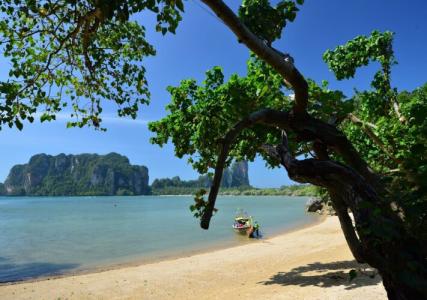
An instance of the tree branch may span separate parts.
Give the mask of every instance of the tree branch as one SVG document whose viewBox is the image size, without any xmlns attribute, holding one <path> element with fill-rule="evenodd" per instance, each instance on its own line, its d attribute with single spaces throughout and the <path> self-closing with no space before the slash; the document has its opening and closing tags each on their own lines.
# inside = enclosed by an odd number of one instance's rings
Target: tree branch
<svg viewBox="0 0 427 300">
<path fill-rule="evenodd" d="M 373 129 L 378 129 L 378 127 L 376 125 L 369 122 L 367 122 L 363 121 L 353 114 L 351 113 L 348 114 L 348 119 L 354 123 L 355 124 L 362 126 L 362 127 L 367 126 Z"/>
<path fill-rule="evenodd" d="M 222 0 L 202 0 L 206 5 L 210 7 L 224 23 L 228 27 L 233 31 L 237 38 L 259 57 L 264 60 L 270 65 L 279 73 L 281 74 L 285 81 L 291 85 L 295 93 L 295 102 L 293 110 L 298 114 L 304 114 L 306 111 L 308 100 L 308 85 L 306 81 L 294 65 L 291 59 L 288 58 L 279 51 L 269 46 L 254 34 L 246 27 L 229 7 Z"/>
<path fill-rule="evenodd" d="M 295 118 L 291 128 L 299 135 L 304 136 L 308 140 L 312 140 L 319 137 L 325 144 L 329 145 L 341 155 L 348 164 L 356 170 L 364 177 L 372 182 L 376 188 L 380 189 L 381 185 L 378 177 L 358 154 L 352 145 L 343 134 L 338 131 L 336 127 L 332 126 L 310 117 L 306 114 L 306 110 L 308 99 L 308 85 L 306 81 L 293 64 L 291 60 L 285 60 L 279 51 L 268 46 L 248 29 L 225 3 L 221 0 L 202 0 L 220 18 L 229 29 L 233 31 L 237 38 L 247 46 L 252 51 L 274 68 L 293 87 L 295 94 L 295 102 L 293 110 L 299 118 Z"/>
<path fill-rule="evenodd" d="M 396 158 L 393 154 L 393 150 L 386 146 L 381 140 L 372 130 L 373 129 L 378 129 L 376 128 L 378 127 L 371 123 L 362 121 L 354 115 L 350 113 L 347 118 L 353 123 L 360 126 L 363 131 L 367 135 L 369 136 L 372 141 L 376 144 L 381 151 L 382 151 L 397 164 L 400 165 L 401 161 L 397 159 Z"/>
<path fill-rule="evenodd" d="M 357 262 L 363 263 L 367 260 L 363 257 L 367 255 L 364 253 L 362 245 L 355 231 L 355 228 L 351 219 L 348 213 L 348 207 L 345 202 L 340 196 L 334 189 L 328 189 L 329 194 L 332 205 L 339 219 L 341 227 L 343 231 L 345 238 L 350 249 Z M 323 160 L 331 160 L 328 154 L 326 145 L 316 140 L 313 145 L 313 149 L 315 152 L 318 159 Z"/>
<path fill-rule="evenodd" d="M 280 112 L 269 109 L 264 109 L 253 113 L 236 124 L 225 136 L 220 142 L 222 144 L 215 168 L 215 172 L 208 198 L 206 209 L 201 219 L 201 228 L 208 229 L 209 225 L 214 209 L 216 200 L 221 182 L 223 171 L 230 147 L 238 135 L 243 129 L 248 128 L 258 123 L 263 123 L 270 119 L 274 119 L 278 117 L 277 114 L 284 118 L 289 114 L 285 112 Z"/>
<path fill-rule="evenodd" d="M 343 201 L 339 201 L 339 196 L 335 194 L 330 193 L 331 198 L 333 207 L 336 212 L 340 222 L 341 227 L 348 245 L 352 253 L 358 263 L 363 263 L 367 260 L 363 257 L 366 255 L 363 250 L 361 243 L 357 235 L 356 236 L 355 228 L 350 217 L 348 213 L 348 208 Z"/>
<path fill-rule="evenodd" d="M 319 140 L 336 151 L 353 168 L 358 172 L 375 187 L 380 185 L 378 177 L 367 165 L 344 135 L 333 126 L 308 116 L 300 118 L 289 112 L 280 111 L 269 109 L 263 109 L 252 114 L 236 124 L 225 136 L 220 142 L 221 147 L 215 168 L 215 174 L 209 195 L 207 208 L 201 220 L 201 227 L 208 230 L 219 188 L 226 159 L 227 159 L 230 146 L 241 131 L 256 124 L 261 124 L 285 130 L 292 130 L 303 140 L 308 141 Z M 321 182 L 317 183 L 311 182 L 317 185 L 324 186 Z"/>
</svg>

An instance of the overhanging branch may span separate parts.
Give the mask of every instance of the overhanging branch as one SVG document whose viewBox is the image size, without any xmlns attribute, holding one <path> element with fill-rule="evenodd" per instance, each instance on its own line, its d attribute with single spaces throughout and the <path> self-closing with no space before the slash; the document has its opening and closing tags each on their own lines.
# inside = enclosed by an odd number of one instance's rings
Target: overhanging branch
<svg viewBox="0 0 427 300">
<path fill-rule="evenodd" d="M 201 219 L 201 227 L 208 230 L 211 217 L 213 213 L 216 200 L 221 182 L 224 166 L 231 146 L 240 132 L 245 129 L 253 126 L 258 123 L 264 123 L 268 121 L 268 125 L 273 125 L 272 120 L 279 120 L 283 118 L 283 122 L 287 120 L 288 112 L 281 112 L 269 109 L 264 109 L 253 113 L 236 124 L 225 136 L 221 141 L 221 147 L 215 168 L 215 172 L 212 184 L 209 193 L 207 207 Z"/>
<path fill-rule="evenodd" d="M 321 139 L 326 145 L 330 146 L 353 168 L 357 171 L 365 178 L 373 183 L 375 187 L 380 189 L 381 185 L 379 182 L 378 177 L 369 167 L 342 133 L 339 132 L 335 127 L 310 117 L 306 112 L 308 100 L 308 85 L 306 81 L 294 65 L 291 60 L 285 60 L 282 54 L 275 49 L 268 46 L 245 26 L 231 9 L 221 0 L 202 0 L 224 23 L 236 36 L 243 43 L 252 51 L 276 70 L 292 87 L 295 93 L 295 101 L 293 109 L 295 115 L 292 126 L 292 130 L 296 132 L 299 136 L 305 136 L 304 140 L 313 140 L 317 138 Z M 283 129 L 287 129 L 280 126 L 278 126 Z"/>
<path fill-rule="evenodd" d="M 215 168 L 215 173 L 208 199 L 208 203 L 204 214 L 201 220 L 201 227 L 208 230 L 210 221 L 221 182 L 223 169 L 229 152 L 230 147 L 240 132 L 245 129 L 251 127 L 256 124 L 261 124 L 285 130 L 290 130 L 296 133 L 301 140 L 308 141 L 319 140 L 327 146 L 336 151 L 352 168 L 358 172 L 375 187 L 378 180 L 375 173 L 372 172 L 351 144 L 342 133 L 333 126 L 321 121 L 308 116 L 300 118 L 289 112 L 273 110 L 274 109 L 264 109 L 253 113 L 236 124 L 224 137 L 220 142 L 221 147 Z M 310 166 L 311 162 L 307 160 L 306 163 L 309 170 L 314 166 Z M 317 185 L 324 186 L 323 182 L 310 182 Z M 323 167 L 331 166 L 327 164 Z"/>
<path fill-rule="evenodd" d="M 279 51 L 269 46 L 254 34 L 245 26 L 231 9 L 221 0 L 202 0 L 224 23 L 228 27 L 233 31 L 237 38 L 259 57 L 264 60 L 270 65 L 279 73 L 281 74 L 285 81 L 291 85 L 295 93 L 295 103 L 293 109 L 295 113 L 305 113 L 306 111 L 308 100 L 308 85 L 306 81 L 290 59 L 285 59 L 283 54 Z"/>
</svg>

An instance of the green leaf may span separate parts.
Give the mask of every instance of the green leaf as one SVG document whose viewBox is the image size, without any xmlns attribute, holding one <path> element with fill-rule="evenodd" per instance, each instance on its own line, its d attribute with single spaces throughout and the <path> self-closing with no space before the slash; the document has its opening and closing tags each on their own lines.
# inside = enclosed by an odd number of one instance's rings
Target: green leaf
<svg viewBox="0 0 427 300">
<path fill-rule="evenodd" d="M 182 0 L 177 0 L 176 3 L 176 5 L 180 11 L 184 12 L 184 6 Z"/>
<path fill-rule="evenodd" d="M 23 125 L 21 121 L 19 119 L 15 119 L 15 123 L 14 121 L 16 127 L 21 131 L 23 129 Z"/>
</svg>

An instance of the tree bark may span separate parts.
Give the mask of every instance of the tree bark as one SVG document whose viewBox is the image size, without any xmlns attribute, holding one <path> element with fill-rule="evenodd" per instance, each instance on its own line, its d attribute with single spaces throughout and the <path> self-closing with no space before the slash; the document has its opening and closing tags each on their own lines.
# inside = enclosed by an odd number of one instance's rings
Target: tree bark
<svg viewBox="0 0 427 300">
<path fill-rule="evenodd" d="M 343 233 L 347 243 L 353 255 L 358 263 L 365 263 L 366 261 L 364 258 L 362 245 L 356 233 L 354 228 L 353 223 L 348 213 L 348 207 L 341 201 L 337 199 L 339 195 L 333 195 L 330 191 L 330 195 L 332 200 L 332 205 L 338 216 Z"/>
<path fill-rule="evenodd" d="M 303 183 L 307 182 L 326 187 L 332 194 L 331 198 L 335 206 L 343 208 L 340 204 L 340 199 L 349 206 L 353 213 L 360 242 L 361 249 L 353 248 L 353 244 L 348 246 L 352 249 L 356 249 L 365 261 L 378 270 L 383 279 L 384 286 L 390 299 L 406 300 L 415 299 L 427 299 L 427 260 L 418 241 L 406 232 L 402 223 L 390 216 L 390 212 L 385 210 L 381 205 L 375 190 L 358 174 L 349 168 L 336 162 L 311 159 L 299 161 L 292 157 L 287 146 L 287 138 L 285 135 L 283 144 L 278 146 L 277 151 L 281 159 L 281 163 L 286 169 L 291 179 Z M 345 214 L 340 215 L 345 218 Z M 350 243 L 355 242 L 351 239 Z"/>
<path fill-rule="evenodd" d="M 353 222 L 348 213 L 348 207 L 343 199 L 341 199 L 339 194 L 335 193 L 335 191 L 329 188 L 328 192 L 330 196 L 333 207 L 339 219 L 341 227 L 343 231 L 344 236 L 350 249 L 357 262 L 362 263 L 366 262 L 363 256 L 363 250 L 362 245 L 355 231 L 355 227 L 353 226 Z M 316 140 L 313 144 L 313 149 L 315 153 L 317 158 L 321 160 L 330 160 L 326 145 Z"/>
<path fill-rule="evenodd" d="M 236 36 L 236 37 L 258 56 L 264 60 L 274 68 L 292 87 L 295 93 L 295 104 L 293 110 L 299 114 L 306 114 L 306 110 L 308 102 L 308 84 L 304 78 L 294 65 L 290 59 L 285 59 L 286 55 L 281 54 L 281 52 L 271 47 L 255 35 L 245 26 L 228 6 L 222 0 L 202 0 L 226 25 Z"/>
</svg>

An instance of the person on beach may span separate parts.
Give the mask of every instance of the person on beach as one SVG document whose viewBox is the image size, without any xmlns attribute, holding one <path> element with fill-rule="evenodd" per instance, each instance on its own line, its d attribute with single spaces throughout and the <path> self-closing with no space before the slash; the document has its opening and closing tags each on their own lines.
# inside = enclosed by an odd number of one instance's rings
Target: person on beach
<svg viewBox="0 0 427 300">
<path fill-rule="evenodd" d="M 252 225 L 248 230 L 248 237 L 250 238 L 254 238 L 254 228 Z"/>
<path fill-rule="evenodd" d="M 256 220 L 254 224 L 253 228 L 254 226 L 254 231 L 253 235 L 255 236 L 256 233 L 256 237 L 259 238 L 260 236 L 259 231 L 259 227 L 260 227 L 257 221 Z"/>
<path fill-rule="evenodd" d="M 259 238 L 260 234 L 259 236 L 259 226 L 258 222 L 254 221 L 256 222 L 252 223 L 253 224 L 249 229 L 249 238 Z"/>
</svg>

